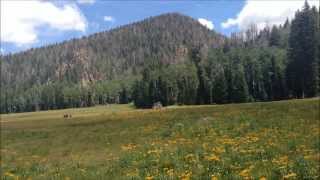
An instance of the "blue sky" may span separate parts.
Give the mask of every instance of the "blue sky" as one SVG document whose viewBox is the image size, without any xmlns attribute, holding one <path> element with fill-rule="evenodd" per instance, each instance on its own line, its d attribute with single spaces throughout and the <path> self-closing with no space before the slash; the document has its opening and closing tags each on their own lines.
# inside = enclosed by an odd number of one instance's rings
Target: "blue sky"
<svg viewBox="0 0 320 180">
<path fill-rule="evenodd" d="M 192 17 L 196 19 L 202 18 L 206 22 L 213 23 L 213 29 L 218 32 L 228 35 L 232 32 L 241 30 L 250 23 L 255 23 L 262 27 L 266 25 L 279 24 L 283 22 L 287 17 L 292 18 L 294 11 L 302 5 L 304 1 L 281 1 L 285 3 L 272 2 L 267 0 L 260 3 L 256 1 L 227 0 L 203 1 L 163 0 L 149 1 L 109 1 L 89 0 L 42 2 L 44 1 L 27 1 L 23 2 L 15 1 L 5 0 L 1 2 L 1 53 L 6 54 L 12 52 L 18 52 L 33 47 L 37 47 L 87 35 L 97 32 L 108 30 L 122 25 L 145 19 L 145 18 L 158 15 L 169 12 L 178 12 Z M 309 1 L 313 4 L 318 2 Z M 12 12 L 21 12 L 19 14 Z"/>
<path fill-rule="evenodd" d="M 221 22 L 230 17 L 232 17 L 240 11 L 245 1 L 234 1 L 230 2 L 220 1 L 212 1 L 202 2 L 190 1 L 186 2 L 180 1 L 158 1 L 150 1 L 152 2 L 138 1 L 120 2 L 108 1 L 98 2 L 90 6 L 80 5 L 80 7 L 88 18 L 90 22 L 94 22 L 100 24 L 100 28 L 94 30 L 90 28 L 88 32 L 93 31 L 98 31 L 102 29 L 107 29 L 132 22 L 141 20 L 147 17 L 154 16 L 169 12 L 178 12 L 192 17 L 196 19 L 200 18 L 204 18 L 212 21 L 216 28 L 215 29 L 216 31 L 228 33 L 232 29 L 222 29 L 219 25 Z M 104 22 L 102 16 L 110 16 L 114 17 L 115 21 L 113 22 Z"/>
</svg>

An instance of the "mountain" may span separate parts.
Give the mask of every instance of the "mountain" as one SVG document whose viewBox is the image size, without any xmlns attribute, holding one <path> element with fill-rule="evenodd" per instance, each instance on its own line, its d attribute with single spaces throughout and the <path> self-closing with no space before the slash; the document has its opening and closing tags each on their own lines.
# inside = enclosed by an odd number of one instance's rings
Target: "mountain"
<svg viewBox="0 0 320 180">
<path fill-rule="evenodd" d="M 1 57 L 1 82 L 0 105 L 1 113 L 18 112 L 92 106 L 96 104 L 119 103 L 126 103 L 133 102 L 137 108 L 150 108 L 160 103 L 164 106 L 176 104 L 190 104 L 235 103 L 261 101 L 275 101 L 294 97 L 298 98 L 318 96 L 319 92 L 319 44 L 317 40 L 320 34 L 319 24 L 319 11 L 315 8 L 310 8 L 306 5 L 301 12 L 297 12 L 294 19 L 279 26 L 267 27 L 259 31 L 256 25 L 250 25 L 245 32 L 236 32 L 228 38 L 208 29 L 200 24 L 197 20 L 177 13 L 170 13 L 150 18 L 114 29 L 61 43 Z"/>
<path fill-rule="evenodd" d="M 169 13 L 158 16 L 145 19 L 145 20 L 116 28 L 109 31 L 101 32 L 79 39 L 75 39 L 61 43 L 40 48 L 32 49 L 19 53 L 1 57 L 1 77 L 2 87 L 6 88 L 21 89 L 26 90 L 36 85 L 40 85 L 55 82 L 63 82 L 79 84 L 86 86 L 95 81 L 118 79 L 124 76 L 134 76 L 138 75 L 144 64 L 156 61 L 165 64 L 174 64 L 182 62 L 188 57 L 189 49 L 195 46 L 208 47 L 218 47 L 222 45 L 224 38 L 223 36 L 209 30 L 193 18 L 176 13 Z"/>
</svg>

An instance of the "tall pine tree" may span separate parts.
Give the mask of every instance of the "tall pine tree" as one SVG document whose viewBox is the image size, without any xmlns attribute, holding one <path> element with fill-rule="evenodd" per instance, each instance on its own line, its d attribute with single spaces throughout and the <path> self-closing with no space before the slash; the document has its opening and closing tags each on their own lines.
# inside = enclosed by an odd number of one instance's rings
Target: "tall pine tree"
<svg viewBox="0 0 320 180">
<path fill-rule="evenodd" d="M 309 5 L 306 1 L 302 11 L 298 11 L 295 15 L 295 19 L 292 21 L 291 30 L 289 38 L 289 47 L 288 52 L 289 62 L 287 70 L 287 78 L 288 84 L 293 96 L 300 98 L 309 97 L 313 97 L 318 93 L 319 89 L 318 62 L 317 51 L 318 41 L 317 37 L 319 26 L 318 28 L 319 22 L 317 22 L 317 10 L 314 8 L 311 9 Z"/>
</svg>

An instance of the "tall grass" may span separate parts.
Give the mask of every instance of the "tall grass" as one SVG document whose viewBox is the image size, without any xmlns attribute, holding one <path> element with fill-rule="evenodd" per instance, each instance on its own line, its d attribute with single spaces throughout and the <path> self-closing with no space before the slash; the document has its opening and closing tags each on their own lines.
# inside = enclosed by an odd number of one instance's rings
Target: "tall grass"
<svg viewBox="0 0 320 180">
<path fill-rule="evenodd" d="M 2 179 L 86 179 L 255 179 L 318 179 L 320 175 L 319 171 L 320 165 L 320 124 L 319 99 L 314 99 L 283 101 L 279 102 L 202 106 L 187 106 L 171 108 L 160 110 L 135 110 L 127 105 L 66 110 L 35 113 L 14 114 L 2 116 L 1 125 L 1 173 Z M 64 119 L 63 114 L 68 112 L 73 115 L 73 119 Z"/>
</svg>

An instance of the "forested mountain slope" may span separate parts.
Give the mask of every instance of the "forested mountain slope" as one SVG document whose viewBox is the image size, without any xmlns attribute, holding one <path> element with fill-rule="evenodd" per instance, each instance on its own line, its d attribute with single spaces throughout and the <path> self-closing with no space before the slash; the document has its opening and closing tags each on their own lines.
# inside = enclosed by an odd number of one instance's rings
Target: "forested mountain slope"
<svg viewBox="0 0 320 180">
<path fill-rule="evenodd" d="M 3 57 L 2 64 L 2 73 L 1 80 L 4 86 L 9 86 L 13 84 L 25 89 L 31 85 L 48 83 L 54 81 L 65 81 L 75 83 L 81 83 L 85 85 L 91 81 L 115 79 L 124 73 L 128 75 L 137 74 L 141 66 L 148 61 L 160 61 L 166 64 L 174 64 L 184 61 L 188 53 L 188 49 L 193 46 L 206 46 L 210 47 L 222 45 L 222 36 L 221 36 L 203 26 L 196 20 L 186 16 L 175 13 L 169 13 L 117 28 L 109 31 L 97 33 L 93 35 L 46 47 L 29 50 L 25 52 L 20 53 Z"/>
</svg>

